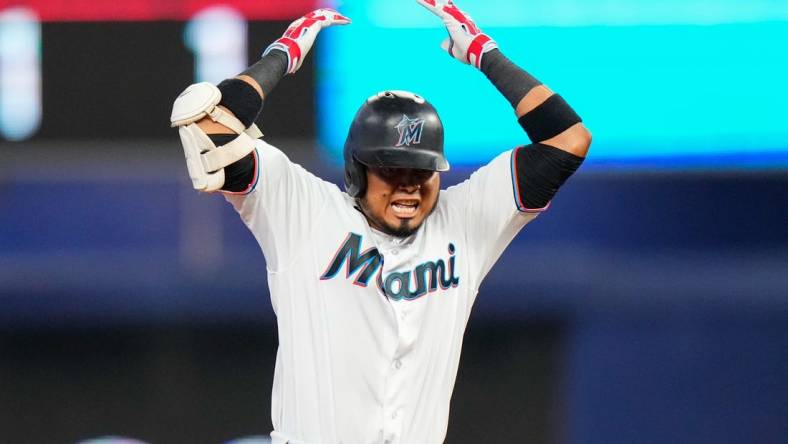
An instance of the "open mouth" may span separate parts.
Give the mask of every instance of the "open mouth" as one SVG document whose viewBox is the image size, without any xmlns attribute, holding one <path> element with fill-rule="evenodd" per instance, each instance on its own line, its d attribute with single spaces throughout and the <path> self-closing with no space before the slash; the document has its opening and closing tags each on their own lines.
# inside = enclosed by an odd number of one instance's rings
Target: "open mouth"
<svg viewBox="0 0 788 444">
<path fill-rule="evenodd" d="M 395 216 L 403 218 L 407 218 L 415 216 L 416 213 L 419 206 L 419 200 L 398 200 L 391 203 L 390 205 Z"/>
</svg>

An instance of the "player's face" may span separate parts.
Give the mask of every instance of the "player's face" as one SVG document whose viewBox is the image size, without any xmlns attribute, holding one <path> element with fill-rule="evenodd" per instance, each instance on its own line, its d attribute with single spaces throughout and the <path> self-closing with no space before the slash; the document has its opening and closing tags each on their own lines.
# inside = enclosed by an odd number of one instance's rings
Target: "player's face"
<svg viewBox="0 0 788 444">
<path fill-rule="evenodd" d="M 415 232 L 425 219 L 433 210 L 437 202 L 440 186 L 440 174 L 434 171 L 403 168 L 367 168 L 367 190 L 365 196 L 360 200 L 362 208 L 372 227 L 391 235 L 399 237 L 406 237 Z"/>
</svg>

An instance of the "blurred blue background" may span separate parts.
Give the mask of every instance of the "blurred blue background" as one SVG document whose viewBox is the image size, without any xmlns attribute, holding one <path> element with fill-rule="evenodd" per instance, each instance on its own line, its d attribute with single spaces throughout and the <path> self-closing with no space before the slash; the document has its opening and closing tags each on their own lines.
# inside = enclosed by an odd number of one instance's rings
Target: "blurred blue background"
<svg viewBox="0 0 788 444">
<path fill-rule="evenodd" d="M 588 162 L 562 189 L 551 208 L 518 236 L 485 281 L 470 320 L 454 397 L 447 442 L 610 443 L 788 443 L 788 148 L 788 126 L 784 122 L 788 4 L 781 1 L 557 1 L 467 1 L 461 4 L 512 58 L 566 98 L 584 118 L 595 137 Z M 57 2 L 0 2 L 0 442 L 69 442 L 113 434 L 154 442 L 217 442 L 270 432 L 270 391 L 276 347 L 276 325 L 267 292 L 263 254 L 223 198 L 191 191 L 177 135 L 167 123 L 172 100 L 190 82 L 231 77 L 283 31 L 297 8 L 307 12 L 315 2 L 289 3 L 289 10 L 253 9 L 245 2 L 203 3 L 178 15 L 159 15 L 144 2 L 128 2 L 122 11 L 138 8 L 133 17 L 101 16 L 103 2 L 94 3 L 92 19 L 53 14 Z M 323 178 L 341 184 L 337 154 L 355 109 L 371 94 L 385 88 L 412 89 L 428 97 L 443 115 L 452 170 L 443 176 L 444 185 L 459 182 L 498 152 L 527 142 L 508 105 L 482 75 L 442 54 L 438 46 L 445 34 L 417 4 L 355 1 L 339 5 L 355 24 L 323 33 L 299 73 L 281 81 L 258 121 L 268 141 Z"/>
</svg>

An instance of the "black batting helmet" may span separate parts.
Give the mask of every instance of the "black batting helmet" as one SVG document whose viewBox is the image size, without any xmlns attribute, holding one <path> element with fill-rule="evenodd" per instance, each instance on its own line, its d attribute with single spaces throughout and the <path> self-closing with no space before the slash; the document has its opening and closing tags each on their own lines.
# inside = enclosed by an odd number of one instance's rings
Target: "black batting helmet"
<svg viewBox="0 0 788 444">
<path fill-rule="evenodd" d="M 444 135 L 442 123 L 434 107 L 421 96 L 405 91 L 385 91 L 368 98 L 356 114 L 350 128 L 344 147 L 345 173 L 345 187 L 348 194 L 353 197 L 363 196 L 366 190 L 366 179 L 365 166 L 374 167 L 409 168 L 437 171 L 446 171 L 450 168 L 443 151 Z"/>
</svg>

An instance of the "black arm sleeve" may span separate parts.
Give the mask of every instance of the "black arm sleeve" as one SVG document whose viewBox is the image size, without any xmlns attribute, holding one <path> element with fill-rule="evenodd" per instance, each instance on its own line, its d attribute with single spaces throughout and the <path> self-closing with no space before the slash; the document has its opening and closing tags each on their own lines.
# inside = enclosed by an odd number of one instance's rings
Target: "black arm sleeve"
<svg viewBox="0 0 788 444">
<path fill-rule="evenodd" d="M 217 86 L 222 94 L 221 104 L 231 111 L 242 123 L 246 127 L 251 126 L 257 118 L 263 106 L 263 99 L 253 87 L 244 81 L 236 78 L 232 78 L 223 81 Z M 287 65 L 287 56 L 281 51 L 275 50 L 268 53 L 257 62 L 241 73 L 253 78 L 261 87 L 263 94 L 266 98 L 286 73 Z"/>
<path fill-rule="evenodd" d="M 481 70 L 499 91 L 510 103 L 515 109 L 519 103 L 531 89 L 542 84 L 541 82 L 509 60 L 499 49 L 495 49 L 484 54 L 482 58 Z"/>
<path fill-rule="evenodd" d="M 280 50 L 272 50 L 257 62 L 241 73 L 241 75 L 246 75 L 253 78 L 260 86 L 263 92 L 264 96 L 268 96 L 287 72 L 288 62 L 287 54 Z"/>
<path fill-rule="evenodd" d="M 234 78 L 222 81 L 217 86 L 221 93 L 222 97 L 219 104 L 225 107 L 235 115 L 246 128 L 250 127 L 257 118 L 263 107 L 263 100 L 255 89 L 249 84 L 239 79 Z"/>
<path fill-rule="evenodd" d="M 263 106 L 263 100 L 254 88 L 246 82 L 235 78 L 225 80 L 217 86 L 222 94 L 221 104 L 233 113 L 242 123 L 246 127 L 251 126 L 257 118 Z M 251 77 L 259 84 L 265 97 L 271 92 L 286 73 L 287 67 L 287 56 L 283 51 L 274 50 L 265 55 L 257 62 L 241 73 Z M 256 168 L 254 154 L 251 153 L 236 162 L 224 168 L 225 180 L 222 190 L 232 192 L 240 192 L 246 190 L 253 181 Z M 213 143 L 218 147 L 228 143 L 238 136 L 233 134 L 214 134 L 209 136 Z"/>
<path fill-rule="evenodd" d="M 560 96 L 554 94 L 544 102 L 521 117 L 518 121 L 534 144 L 514 149 L 514 171 L 517 190 L 518 208 L 522 211 L 543 209 L 548 205 L 557 191 L 580 166 L 584 158 L 554 147 L 539 143 L 559 134 L 582 120 Z M 515 109 L 529 91 L 542 84 L 538 80 L 505 57 L 500 50 L 496 49 L 483 55 L 481 70 Z"/>
<path fill-rule="evenodd" d="M 572 126 L 583 121 L 580 117 L 560 95 L 554 94 L 547 99 L 535 108 L 519 118 L 518 122 L 533 142 L 542 142 L 558 135 Z"/>
<path fill-rule="evenodd" d="M 580 167 L 584 158 L 551 146 L 538 143 L 514 149 L 514 157 L 516 180 L 520 202 L 517 203 L 521 210 L 534 210 L 546 207 L 557 191 L 574 172 Z"/>
<path fill-rule="evenodd" d="M 482 61 L 481 70 L 515 109 L 529 91 L 542 83 L 512 62 L 497 49 L 484 54 Z M 533 142 L 541 142 L 559 134 L 582 120 L 566 102 L 558 95 L 552 95 L 543 103 L 521 117 L 518 121 Z"/>
</svg>

